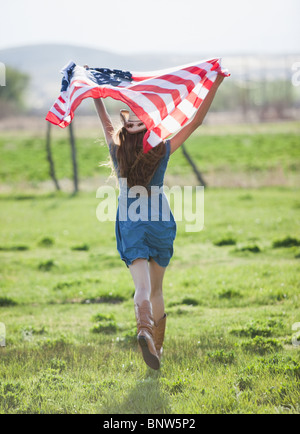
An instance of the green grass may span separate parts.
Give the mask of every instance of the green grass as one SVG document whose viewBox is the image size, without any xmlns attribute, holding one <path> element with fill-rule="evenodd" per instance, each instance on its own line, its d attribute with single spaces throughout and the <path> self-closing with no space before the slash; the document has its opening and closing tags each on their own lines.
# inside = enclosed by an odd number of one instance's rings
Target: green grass
<svg viewBox="0 0 300 434">
<path fill-rule="evenodd" d="M 136 345 L 133 300 L 133 286 L 129 272 L 119 258 L 115 247 L 114 222 L 98 223 L 95 213 L 98 202 L 94 195 L 81 193 L 76 198 L 63 194 L 38 196 L 22 201 L 1 196 L 1 246 L 27 245 L 27 250 L 1 250 L 0 277 L 1 287 L 0 320 L 6 327 L 6 348 L 0 348 L 0 413 L 7 413 L 230 413 L 299 413 L 300 383 L 300 364 L 299 347 L 292 345 L 292 325 L 300 320 L 299 271 L 298 246 L 274 247 L 274 241 L 299 236 L 298 189 L 264 189 L 247 191 L 250 199 L 245 202 L 242 190 L 214 190 L 205 192 L 205 229 L 198 233 L 185 233 L 185 222 L 179 222 L 174 257 L 165 276 L 164 292 L 168 319 L 163 362 L 160 372 L 151 371 L 144 363 Z M 260 246 L 260 253 L 236 248 L 255 243 Z M 215 243 L 230 238 L 236 240 L 236 245 Z M 86 245 L 89 249 L 76 250 L 72 247 Z"/>
<path fill-rule="evenodd" d="M 223 127 L 215 127 L 211 133 L 209 126 L 201 127 L 187 142 L 187 148 L 196 163 L 204 175 L 212 175 L 221 177 L 232 172 L 247 175 L 251 174 L 257 177 L 262 174 L 280 172 L 280 181 L 283 176 L 288 176 L 299 181 L 298 176 L 300 165 L 300 154 L 299 123 L 291 123 L 291 125 L 280 129 L 275 124 L 268 125 L 267 134 L 264 130 L 264 126 L 248 128 L 246 133 L 241 131 L 222 133 Z M 10 133 L 1 133 L 0 142 L 1 165 L 0 170 L 0 182 L 17 184 L 26 182 L 35 187 L 39 182 L 49 180 L 49 172 L 45 148 L 45 136 L 37 133 L 33 135 Z M 111 171 L 106 167 L 99 167 L 99 164 L 108 160 L 108 150 L 97 130 L 84 135 L 78 134 L 76 139 L 80 178 L 88 178 L 107 177 Z M 70 161 L 70 148 L 67 130 L 59 131 L 55 130 L 52 139 L 52 150 L 58 179 L 72 178 L 72 169 Z M 179 151 L 173 155 L 168 168 L 168 175 L 179 177 L 190 175 L 190 166 Z"/>
<path fill-rule="evenodd" d="M 133 300 L 134 288 L 130 274 L 117 252 L 113 222 L 99 222 L 95 214 L 100 201 L 95 192 L 80 192 L 76 197 L 67 193 L 24 189 L 27 182 L 38 188 L 40 181 L 48 179 L 42 138 L 6 133 L 0 137 L 1 160 L 0 177 L 3 186 L 12 185 L 14 191 L 0 194 L 0 322 L 6 326 L 6 348 L 0 347 L 0 414 L 23 413 L 179 414 L 208 413 L 279 413 L 300 414 L 300 353 L 293 324 L 300 322 L 300 245 L 300 204 L 298 187 L 246 188 L 209 188 L 204 191 L 204 230 L 191 233 L 185 231 L 186 222 L 178 221 L 174 255 L 165 275 L 164 288 L 166 311 L 168 315 L 162 367 L 158 373 L 147 368 L 137 347 Z M 215 170 L 221 177 L 224 172 L 259 174 L 280 167 L 287 175 L 296 176 L 299 169 L 299 137 L 295 131 L 276 131 L 272 132 L 254 131 L 246 135 L 244 131 L 195 135 L 188 143 L 189 149 L 205 173 Z M 97 167 L 98 162 L 107 159 L 107 149 L 99 146 L 92 135 L 78 137 L 80 178 L 109 175 L 107 169 Z M 62 134 L 56 133 L 53 145 L 60 179 L 70 176 L 68 144 Z M 189 169 L 180 153 L 172 155 L 168 172 L 185 182 Z"/>
</svg>

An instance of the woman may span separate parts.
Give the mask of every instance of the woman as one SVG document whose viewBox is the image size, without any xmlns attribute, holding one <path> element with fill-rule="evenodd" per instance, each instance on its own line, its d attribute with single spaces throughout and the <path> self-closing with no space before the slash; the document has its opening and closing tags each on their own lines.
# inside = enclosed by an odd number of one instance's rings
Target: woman
<svg viewBox="0 0 300 434">
<path fill-rule="evenodd" d="M 132 112 L 125 110 L 121 110 L 122 128 L 115 134 L 111 119 L 101 99 L 95 99 L 95 106 L 101 121 L 113 164 L 119 180 L 120 186 L 119 204 L 116 221 L 116 232 L 117 246 L 121 259 L 125 262 L 131 273 L 135 287 L 134 304 L 137 323 L 137 339 L 143 355 L 144 360 L 148 366 L 155 370 L 159 369 L 162 354 L 166 323 L 166 314 L 164 310 L 163 287 L 163 280 L 166 269 L 173 254 L 173 244 L 176 234 L 176 224 L 170 211 L 168 220 L 162 219 L 161 201 L 166 201 L 164 193 L 158 191 L 159 201 L 156 196 L 157 189 L 153 189 L 153 185 L 160 188 L 163 184 L 164 174 L 170 157 L 189 137 L 202 123 L 210 107 L 219 86 L 225 77 L 219 74 L 209 93 L 192 120 L 170 139 L 165 141 L 144 155 L 142 141 L 147 128 Z M 127 214 L 127 218 L 120 218 L 123 210 L 128 211 L 133 202 L 128 193 L 131 187 L 140 186 L 147 192 L 148 216 L 154 211 L 155 218 L 150 220 L 133 218 Z"/>
</svg>

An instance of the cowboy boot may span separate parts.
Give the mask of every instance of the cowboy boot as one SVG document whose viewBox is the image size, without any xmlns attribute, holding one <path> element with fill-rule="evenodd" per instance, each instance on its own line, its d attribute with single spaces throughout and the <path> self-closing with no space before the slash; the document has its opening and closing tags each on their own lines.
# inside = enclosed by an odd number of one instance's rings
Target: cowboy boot
<svg viewBox="0 0 300 434">
<path fill-rule="evenodd" d="M 153 369 L 158 370 L 160 366 L 159 358 L 158 357 L 153 339 L 153 328 L 154 324 L 152 311 L 152 307 L 150 301 L 146 300 L 141 303 L 141 305 L 135 304 L 135 312 L 137 323 L 137 337 L 138 343 L 142 351 L 143 357 L 146 364 Z"/>
<path fill-rule="evenodd" d="M 159 359 L 160 361 L 163 351 L 163 343 L 165 334 L 166 322 L 167 315 L 165 313 L 164 316 L 159 320 L 157 324 L 154 325 L 153 332 L 154 341 L 156 349 Z"/>
</svg>

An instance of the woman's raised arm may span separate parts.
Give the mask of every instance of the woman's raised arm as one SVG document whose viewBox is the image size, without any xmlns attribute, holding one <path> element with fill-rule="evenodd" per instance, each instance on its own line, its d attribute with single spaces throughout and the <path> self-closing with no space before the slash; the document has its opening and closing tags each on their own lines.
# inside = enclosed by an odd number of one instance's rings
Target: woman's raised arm
<svg viewBox="0 0 300 434">
<path fill-rule="evenodd" d="M 114 129 L 113 126 L 111 119 L 101 98 L 97 98 L 99 99 L 94 99 L 95 106 L 102 125 L 103 130 L 107 144 L 111 143 L 113 140 Z M 89 67 L 88 65 L 84 65 L 84 68 L 88 69 Z"/>
<path fill-rule="evenodd" d="M 94 99 L 95 106 L 99 117 L 101 121 L 103 130 L 105 135 L 105 137 L 107 144 L 111 143 L 113 141 L 114 129 L 111 119 L 101 98 L 97 99 Z"/>
<path fill-rule="evenodd" d="M 189 137 L 202 123 L 209 109 L 216 94 L 218 88 L 222 82 L 224 78 L 220 73 L 218 75 L 210 90 L 210 91 L 198 110 L 191 121 L 185 126 L 176 134 L 170 139 L 170 152 L 171 154 L 179 148 Z"/>
</svg>

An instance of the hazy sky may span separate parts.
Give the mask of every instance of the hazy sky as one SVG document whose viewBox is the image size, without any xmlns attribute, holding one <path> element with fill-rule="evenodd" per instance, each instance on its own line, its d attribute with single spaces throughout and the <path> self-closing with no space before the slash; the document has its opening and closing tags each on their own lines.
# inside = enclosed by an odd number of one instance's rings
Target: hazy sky
<svg viewBox="0 0 300 434">
<path fill-rule="evenodd" d="M 249 1 L 237 0 L 114 0 L 74 0 L 70 1 L 54 0 L 7 0 L 0 3 L 0 49 L 22 45 L 44 43 L 63 43 L 86 46 L 122 53 L 150 52 L 205 53 L 220 56 L 224 54 L 247 53 L 283 53 L 300 52 L 300 0 L 253 0 Z"/>
</svg>

